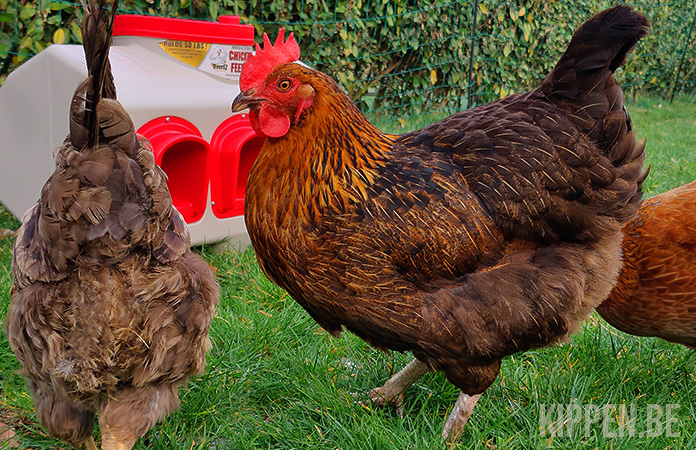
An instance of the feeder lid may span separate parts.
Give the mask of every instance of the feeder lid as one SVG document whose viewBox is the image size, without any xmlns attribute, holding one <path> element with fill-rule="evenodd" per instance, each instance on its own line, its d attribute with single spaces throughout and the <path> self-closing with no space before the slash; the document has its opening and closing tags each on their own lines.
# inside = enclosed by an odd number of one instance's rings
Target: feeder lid
<svg viewBox="0 0 696 450">
<path fill-rule="evenodd" d="M 220 16 L 219 22 L 139 15 L 117 15 L 115 19 L 113 36 L 135 36 L 187 41 L 249 46 L 254 44 L 254 27 L 250 25 L 242 25 L 238 16 Z"/>
</svg>

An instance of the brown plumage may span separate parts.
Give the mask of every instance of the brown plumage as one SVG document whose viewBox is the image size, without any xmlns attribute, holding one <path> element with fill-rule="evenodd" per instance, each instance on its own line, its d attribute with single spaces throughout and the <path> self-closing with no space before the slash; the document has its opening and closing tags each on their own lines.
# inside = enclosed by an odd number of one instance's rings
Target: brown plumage
<svg viewBox="0 0 696 450">
<path fill-rule="evenodd" d="M 620 330 L 637 336 L 654 336 L 691 347 L 696 348 L 696 182 L 692 182 L 644 201 L 636 217 L 624 227 L 623 252 L 623 263 L 617 283 L 610 295 L 596 310 L 609 323 Z"/>
<path fill-rule="evenodd" d="M 377 348 L 413 352 L 422 365 L 443 372 L 462 392 L 443 434 L 455 440 L 480 394 L 496 379 L 503 356 L 554 343 L 573 330 L 612 289 L 620 264 L 621 226 L 636 214 L 641 197 L 643 145 L 637 144 L 622 99 L 622 91 L 611 75 L 647 30 L 647 18 L 624 5 L 594 16 L 576 32 L 564 56 L 539 89 L 456 114 L 419 130 L 397 136 L 383 133 L 370 124 L 332 79 L 295 61 L 300 53 L 292 36 L 284 43 L 282 32 L 273 48 L 266 36 L 265 48 L 245 63 L 240 81 L 242 92 L 232 105 L 235 112 L 249 107 L 253 127 L 267 138 L 249 177 L 245 202 L 245 220 L 260 265 L 271 280 L 288 291 L 324 329 L 336 335 L 345 327 Z"/>
<path fill-rule="evenodd" d="M 7 333 L 11 347 L 22 364 L 22 372 L 33 396 L 39 421 L 53 435 L 77 446 L 96 448 L 92 436 L 95 414 L 99 414 L 103 449 L 127 449 L 150 428 L 179 405 L 177 389 L 189 375 L 203 372 L 206 352 L 209 347 L 208 330 L 219 297 L 214 276 L 204 261 L 189 250 L 189 232 L 180 214 L 172 206 L 164 172 L 156 166 L 149 142 L 136 136 L 130 117 L 117 100 L 108 60 L 115 4 L 110 15 L 105 0 L 90 0 L 83 24 L 83 39 L 89 75 L 76 89 L 70 109 L 70 134 L 56 154 L 56 169 L 42 189 L 40 200 L 25 216 L 14 245 L 12 298 L 7 321 Z"/>
</svg>

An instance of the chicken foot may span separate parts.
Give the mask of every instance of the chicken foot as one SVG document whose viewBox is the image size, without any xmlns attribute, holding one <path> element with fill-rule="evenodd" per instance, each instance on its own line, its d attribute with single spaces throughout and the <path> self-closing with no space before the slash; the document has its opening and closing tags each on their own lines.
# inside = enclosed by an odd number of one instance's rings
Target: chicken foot
<svg viewBox="0 0 696 450">
<path fill-rule="evenodd" d="M 102 439 L 102 450 L 131 450 L 137 440 L 137 439 L 119 437 L 107 430 L 108 431 L 103 430 Z"/>
<path fill-rule="evenodd" d="M 445 424 L 442 435 L 444 439 L 448 442 L 452 443 L 457 441 L 462 431 L 464 426 L 473 414 L 473 410 L 481 395 L 481 394 L 470 396 L 462 392 L 461 392 Z"/>
<path fill-rule="evenodd" d="M 383 386 L 372 390 L 368 395 L 373 403 L 379 406 L 383 406 L 389 403 L 395 403 L 399 415 L 403 417 L 403 411 L 402 407 L 405 390 L 409 387 L 424 375 L 431 370 L 427 364 L 417 359 L 416 358 L 400 371 L 389 379 Z"/>
<path fill-rule="evenodd" d="M 389 403 L 395 403 L 399 414 L 402 415 L 402 404 L 405 390 L 431 370 L 427 365 L 416 358 L 400 371 L 389 379 L 382 387 L 376 388 L 369 392 L 369 396 L 372 402 L 377 405 L 382 406 Z M 471 396 L 461 392 L 445 424 L 442 434 L 443 438 L 451 443 L 457 441 L 463 430 L 464 425 L 468 422 L 473 413 L 474 408 L 481 395 L 481 394 Z"/>
<path fill-rule="evenodd" d="M 131 450 L 139 437 L 133 433 L 128 431 L 124 431 L 125 427 L 120 424 L 122 426 L 116 426 L 104 419 L 105 415 L 101 414 L 99 418 L 102 439 L 101 448 L 103 450 Z"/>
</svg>

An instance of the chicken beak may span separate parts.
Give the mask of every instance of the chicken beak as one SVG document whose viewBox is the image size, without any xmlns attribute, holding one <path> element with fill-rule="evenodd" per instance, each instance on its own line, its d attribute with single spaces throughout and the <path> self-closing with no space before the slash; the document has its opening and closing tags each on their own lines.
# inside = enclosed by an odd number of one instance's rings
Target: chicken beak
<svg viewBox="0 0 696 450">
<path fill-rule="evenodd" d="M 235 98 L 231 106 L 232 112 L 238 112 L 251 107 L 260 103 L 262 100 L 253 96 L 254 93 L 252 89 L 246 92 L 247 93 L 242 92 Z"/>
</svg>

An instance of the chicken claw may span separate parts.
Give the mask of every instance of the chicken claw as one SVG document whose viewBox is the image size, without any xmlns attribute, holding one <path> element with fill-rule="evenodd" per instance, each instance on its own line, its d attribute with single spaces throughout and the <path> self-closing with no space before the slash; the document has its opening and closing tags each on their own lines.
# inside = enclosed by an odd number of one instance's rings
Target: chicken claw
<svg viewBox="0 0 696 450">
<path fill-rule="evenodd" d="M 431 370 L 428 365 L 416 359 L 415 359 L 392 377 L 381 387 L 373 389 L 368 395 L 373 403 L 379 406 L 383 406 L 390 403 L 394 403 L 401 418 L 403 418 L 403 407 L 404 391 L 424 375 Z"/>
</svg>

